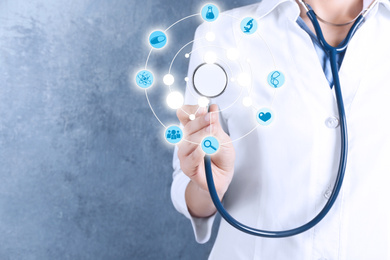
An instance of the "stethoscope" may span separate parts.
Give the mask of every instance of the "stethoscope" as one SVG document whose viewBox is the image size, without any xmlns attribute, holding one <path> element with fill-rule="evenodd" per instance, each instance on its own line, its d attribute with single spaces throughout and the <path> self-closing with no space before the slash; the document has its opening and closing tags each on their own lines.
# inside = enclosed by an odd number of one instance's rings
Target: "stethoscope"
<svg viewBox="0 0 390 260">
<path fill-rule="evenodd" d="M 256 236 L 274 238 L 279 238 L 293 236 L 304 232 L 310 229 L 319 223 L 328 213 L 334 204 L 340 192 L 344 177 L 347 160 L 348 141 L 347 126 L 343 100 L 342 95 L 336 58 L 337 54 L 345 51 L 351 39 L 364 20 L 365 17 L 378 1 L 376 0 L 356 18 L 343 43 L 337 47 L 333 47 L 327 43 L 324 37 L 315 13 L 303 0 L 299 0 L 300 4 L 302 4 L 306 11 L 306 13 L 313 25 L 318 39 L 321 45 L 330 57 L 330 62 L 334 83 L 334 87 L 338 109 L 341 138 L 341 147 L 340 160 L 337 177 L 334 186 L 333 190 L 327 202 L 323 208 L 312 220 L 301 226 L 292 229 L 281 231 L 274 231 L 262 230 L 247 226 L 239 222 L 235 219 L 226 211 L 221 202 L 216 191 L 213 178 L 210 155 L 206 155 L 204 159 L 206 176 L 209 192 L 213 202 L 220 215 L 231 225 L 241 231 Z"/>
</svg>

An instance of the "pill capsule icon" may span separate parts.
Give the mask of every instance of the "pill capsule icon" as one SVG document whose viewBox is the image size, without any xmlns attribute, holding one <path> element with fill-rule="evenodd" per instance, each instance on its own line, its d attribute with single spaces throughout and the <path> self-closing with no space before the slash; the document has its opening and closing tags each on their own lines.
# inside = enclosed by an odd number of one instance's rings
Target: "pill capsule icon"
<svg viewBox="0 0 390 260">
<path fill-rule="evenodd" d="M 159 36 L 152 38 L 150 41 L 150 43 L 154 45 L 154 44 L 158 44 L 163 42 L 167 39 L 166 38 L 165 36 Z"/>
<path fill-rule="evenodd" d="M 159 49 L 165 46 L 167 42 L 167 37 L 165 33 L 161 31 L 155 31 L 150 35 L 149 40 L 150 45 L 154 48 Z"/>
</svg>

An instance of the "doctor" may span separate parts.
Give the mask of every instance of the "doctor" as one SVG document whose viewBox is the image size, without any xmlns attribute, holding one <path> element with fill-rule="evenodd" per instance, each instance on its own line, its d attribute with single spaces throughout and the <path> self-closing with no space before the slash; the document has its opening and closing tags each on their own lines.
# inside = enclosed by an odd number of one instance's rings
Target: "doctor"
<svg viewBox="0 0 390 260">
<path fill-rule="evenodd" d="M 187 114 L 179 109 L 177 115 L 183 126 L 186 140 L 198 143 L 211 132 L 223 144 L 217 154 L 211 157 L 215 183 L 219 195 L 229 213 L 239 221 L 247 225 L 268 230 L 285 230 L 304 224 L 319 212 L 329 197 L 337 173 L 340 145 L 337 110 L 327 56 L 316 41 L 311 24 L 299 4 L 291 0 L 264 0 L 259 3 L 225 12 L 215 23 L 201 25 L 196 33 L 189 71 L 190 76 L 203 61 L 203 53 L 211 49 L 220 56 L 224 55 L 224 49 L 235 48 L 241 53 L 239 62 L 245 71 L 251 71 L 253 89 L 250 95 L 255 105 L 271 107 L 275 114 L 273 125 L 259 128 L 247 135 L 253 127 L 253 111 L 234 101 L 242 95 L 242 87 L 231 81 L 222 95 L 212 100 L 209 114 L 200 108 L 194 120 L 190 120 Z M 339 55 L 340 77 L 348 124 L 349 140 L 348 160 L 343 187 L 335 204 L 327 216 L 318 225 L 306 232 L 296 236 L 280 239 L 259 238 L 237 231 L 222 219 L 210 259 L 270 259 L 275 260 L 308 259 L 390 259 L 390 119 L 390 80 L 390 0 L 380 0 L 351 41 L 345 53 Z M 205 177 L 203 159 L 204 154 L 199 145 L 183 141 L 175 150 L 173 165 L 172 201 L 177 210 L 191 220 L 196 239 L 200 244 L 209 241 L 216 210 L 209 196 Z M 354 19 L 372 1 L 352 0 L 306 1 L 325 22 L 320 23 L 327 41 L 336 47 L 343 40 L 351 25 L 336 26 Z M 242 18 L 248 16 L 256 17 L 259 26 L 258 30 L 262 37 L 248 37 L 242 33 L 235 17 Z M 267 85 L 267 75 L 276 68 L 284 73 L 287 82 L 276 92 Z M 186 104 L 182 109 L 193 114 L 197 109 L 197 95 L 190 83 L 186 92 Z M 203 37 L 210 29 L 217 35 L 214 42 L 207 42 Z M 237 74 L 241 69 L 238 61 L 228 63 L 233 74 Z"/>
</svg>

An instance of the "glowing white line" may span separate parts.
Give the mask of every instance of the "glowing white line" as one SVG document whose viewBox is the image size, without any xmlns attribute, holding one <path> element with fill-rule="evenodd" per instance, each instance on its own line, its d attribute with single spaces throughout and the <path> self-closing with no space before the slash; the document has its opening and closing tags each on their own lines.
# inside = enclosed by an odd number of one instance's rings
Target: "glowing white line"
<svg viewBox="0 0 390 260">
<path fill-rule="evenodd" d="M 234 140 L 224 143 L 219 144 L 224 145 L 238 141 L 244 138 L 250 134 L 257 129 L 261 125 L 257 125 L 253 129 L 243 136 Z M 154 110 L 151 105 L 150 101 L 147 94 L 147 90 L 145 88 L 145 94 L 149 105 L 151 110 L 156 118 L 164 128 L 167 128 L 161 121 L 157 116 Z M 271 55 L 274 65 L 276 70 L 276 62 L 272 52 L 268 44 L 258 31 L 258 36 L 262 39 Z M 171 62 L 169 70 L 169 74 L 170 73 L 174 62 L 179 53 L 187 46 L 195 41 L 195 39 L 188 43 L 181 48 L 176 54 Z M 189 16 L 188 16 L 177 21 L 167 28 L 164 32 L 166 32 L 174 26 L 180 22 L 189 18 L 200 15 L 198 14 L 194 14 Z M 239 96 L 231 105 L 227 107 L 222 110 L 214 112 L 211 112 L 211 114 L 215 113 L 219 113 L 230 108 L 239 100 L 243 92 L 243 88 L 241 86 L 241 91 Z M 253 71 L 250 65 L 250 72 L 252 80 L 251 85 L 249 91 L 249 96 L 253 89 Z M 146 61 L 145 68 L 146 69 L 148 62 L 152 52 L 153 48 L 150 51 Z M 226 14 L 221 14 L 229 17 L 239 20 L 239 18 Z M 197 145 L 201 144 L 184 139 L 182 140 Z M 273 99 L 271 105 L 272 106 L 276 96 L 276 88 L 275 90 Z M 219 46 L 204 46 L 207 47 L 215 47 L 225 49 Z M 232 68 L 227 64 L 229 70 L 232 74 Z M 199 49 L 195 49 L 197 50 L 193 50 L 187 54 L 191 54 Z M 243 72 L 243 68 L 241 63 L 239 63 L 242 72 Z M 199 106 L 195 113 L 197 113 L 200 108 Z M 188 116 L 189 114 L 181 108 Z M 169 86 L 171 92 L 171 86 Z M 211 134 L 211 128 L 210 130 L 210 136 Z M 254 109 L 256 107 L 252 106 Z M 210 124 L 211 126 L 211 119 Z"/>
<path fill-rule="evenodd" d="M 148 55 L 145 65 L 145 70 L 146 70 L 148 63 L 150 57 L 153 49 L 152 47 Z"/>
<path fill-rule="evenodd" d="M 194 50 L 193 50 L 188 54 L 192 54 L 192 53 L 204 48 L 213 47 L 223 49 L 225 52 L 226 50 L 227 49 L 220 46 L 214 45 L 209 45 L 207 46 L 203 46 Z M 243 89 L 243 87 L 241 87 L 241 91 L 240 94 L 234 102 L 227 107 L 222 110 L 217 111 L 219 112 L 222 112 L 228 109 L 234 105 L 235 105 L 242 95 Z M 233 72 L 231 68 L 228 63 L 226 63 L 223 59 L 218 58 L 218 60 L 222 61 L 225 65 L 227 64 L 227 66 L 231 74 L 233 75 Z M 241 63 L 238 64 L 240 64 L 241 72 L 243 72 L 243 68 Z M 196 98 L 192 92 L 190 92 L 194 98 Z"/>
<path fill-rule="evenodd" d="M 273 98 L 271 104 L 271 109 L 273 106 L 273 104 L 276 98 L 276 95 L 277 89 L 275 89 L 274 92 Z"/>
<path fill-rule="evenodd" d="M 147 94 L 147 90 L 145 88 L 145 93 L 149 106 L 153 113 L 156 118 L 164 128 L 167 128 L 158 117 L 155 112 L 151 105 L 150 101 Z M 170 26 L 164 31 L 165 33 L 175 25 L 180 22 L 186 19 L 199 15 L 200 14 L 194 14 L 189 16 L 188 16 L 177 21 Z M 152 52 L 153 48 L 152 47 L 148 55 L 145 65 L 145 69 L 147 68 L 148 62 Z M 171 86 L 169 86 L 170 91 L 171 93 Z M 176 59 L 176 56 L 175 57 Z"/>
<path fill-rule="evenodd" d="M 229 63 L 226 62 L 222 59 L 219 58 L 217 59 L 222 61 L 222 63 L 223 63 L 227 66 L 231 74 L 232 75 L 233 75 L 233 71 L 230 66 Z"/>
<path fill-rule="evenodd" d="M 182 139 L 185 141 L 192 144 L 199 145 L 202 143 L 197 143 L 190 141 L 186 139 Z"/>
<path fill-rule="evenodd" d="M 191 115 L 187 112 L 181 107 L 180 108 L 183 112 L 189 116 Z M 199 109 L 199 108 L 198 107 L 198 109 Z"/>
<path fill-rule="evenodd" d="M 145 92 L 146 98 L 147 100 L 151 110 L 152 110 L 153 113 L 156 118 L 164 128 L 167 128 L 161 121 L 156 114 L 153 108 L 152 107 L 147 94 L 147 90 L 145 88 Z"/>
<path fill-rule="evenodd" d="M 241 137 L 236 139 L 229 142 L 227 142 L 220 145 L 222 145 L 232 143 L 240 140 L 244 138 L 250 134 L 257 129 L 260 125 L 259 124 L 250 131 L 246 134 L 242 136 Z M 251 107 L 256 114 L 258 110 L 256 107 L 252 105 Z"/>
<path fill-rule="evenodd" d="M 206 45 L 208 46 L 203 46 L 194 50 L 193 50 L 187 54 L 191 54 L 190 55 L 194 52 L 199 50 L 199 49 L 211 47 L 219 48 L 225 50 L 227 49 L 217 45 Z M 198 38 L 201 39 L 205 39 L 205 37 L 201 37 L 203 38 Z"/>
<path fill-rule="evenodd" d="M 251 67 L 249 62 L 247 60 L 248 65 L 249 63 L 250 72 L 251 82 L 248 94 L 250 96 L 251 91 L 252 93 L 253 85 L 253 74 L 252 67 Z"/>
<path fill-rule="evenodd" d="M 276 62 L 272 52 L 268 44 L 265 40 L 261 35 L 260 32 L 257 33 L 258 35 L 263 41 L 266 45 L 270 53 L 273 60 L 274 66 L 276 70 Z"/>
<path fill-rule="evenodd" d="M 198 113 L 198 112 L 200 108 L 200 107 L 199 105 L 195 113 L 195 114 Z"/>
<path fill-rule="evenodd" d="M 260 125 L 257 125 L 257 126 L 253 128 L 253 129 L 243 136 L 240 136 L 242 137 L 236 139 L 229 142 L 221 143 L 221 145 L 224 145 L 238 141 L 244 138 L 250 134 L 257 129 Z"/>
<path fill-rule="evenodd" d="M 253 105 L 251 107 L 254 111 L 256 114 L 259 109 Z"/>
<path fill-rule="evenodd" d="M 195 14 L 188 16 L 177 21 L 167 28 L 164 32 L 166 32 L 170 29 L 175 25 L 180 22 L 186 19 L 191 18 L 191 17 L 201 15 L 199 14 Z"/>
<path fill-rule="evenodd" d="M 240 94 L 234 102 L 225 108 L 221 110 L 217 111 L 220 112 L 222 112 L 228 109 L 237 103 L 240 98 L 241 98 L 241 97 L 244 89 L 245 88 L 240 86 L 241 89 Z"/>
<path fill-rule="evenodd" d="M 198 39 L 194 39 L 194 40 L 189 42 L 182 47 L 176 54 L 172 60 L 170 64 L 169 70 L 169 74 L 170 74 L 173 64 L 176 58 L 181 51 L 190 44 L 194 42 L 194 41 Z"/>
<path fill-rule="evenodd" d="M 237 20 L 240 20 L 240 18 L 227 14 L 223 13 L 220 14 L 223 16 L 227 16 L 231 18 L 233 18 Z"/>
<path fill-rule="evenodd" d="M 201 49 L 205 48 L 214 47 L 222 49 L 225 51 L 226 51 L 226 49 L 220 46 L 213 45 L 209 45 L 207 46 L 203 46 L 194 50 L 193 50 L 189 53 L 190 55 L 195 52 Z M 220 60 L 226 65 L 227 65 L 228 69 L 233 76 L 233 72 L 229 64 L 227 63 L 222 59 L 217 58 Z M 221 112 L 229 108 L 235 104 L 238 100 L 240 98 L 241 94 L 240 95 L 237 100 L 235 100 L 233 104 L 232 104 L 228 107 L 223 110 L 217 111 L 220 112 Z M 190 93 L 194 99 L 198 98 L 193 94 L 195 93 L 191 92 Z M 203 37 L 195 40 L 204 39 L 204 37 Z M 243 72 L 242 68 L 242 65 L 240 64 L 241 69 Z M 188 82 L 186 86 L 187 88 L 188 86 Z M 186 113 L 183 109 L 182 110 Z M 195 41 L 194 39 L 193 43 Z M 184 45 L 183 49 L 185 47 Z M 242 94 L 242 91 L 241 92 Z"/>
<path fill-rule="evenodd" d="M 273 60 L 274 65 L 274 69 L 277 70 L 277 67 L 275 59 L 273 54 L 266 40 L 261 36 L 260 32 L 257 32 L 257 35 L 260 37 L 267 47 L 269 52 L 270 53 Z M 273 106 L 273 104 L 276 98 L 277 90 L 276 88 L 274 91 L 274 92 L 270 107 L 272 108 Z"/>
</svg>

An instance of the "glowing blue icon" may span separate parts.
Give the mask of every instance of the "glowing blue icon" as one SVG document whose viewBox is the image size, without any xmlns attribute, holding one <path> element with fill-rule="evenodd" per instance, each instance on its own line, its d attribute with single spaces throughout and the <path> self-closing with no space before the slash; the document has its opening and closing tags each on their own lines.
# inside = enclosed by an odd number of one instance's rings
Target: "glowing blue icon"
<svg viewBox="0 0 390 260">
<path fill-rule="evenodd" d="M 268 80 L 267 80 L 269 85 L 274 88 L 280 88 L 285 82 L 285 77 L 283 73 L 279 71 L 272 71 L 268 76 Z"/>
<path fill-rule="evenodd" d="M 153 31 L 149 37 L 149 42 L 152 47 L 156 49 L 160 49 L 164 47 L 167 43 L 167 36 L 164 32 L 160 31 Z"/>
<path fill-rule="evenodd" d="M 153 75 L 150 71 L 146 70 L 141 70 L 143 71 L 138 72 L 136 76 L 136 84 L 140 87 L 144 89 L 146 89 L 152 86 L 154 81 L 154 79 Z"/>
<path fill-rule="evenodd" d="M 202 141 L 201 145 L 202 149 L 206 154 L 210 155 L 214 154 L 218 151 L 219 147 L 219 143 L 217 139 L 211 136 L 205 137 Z"/>
<path fill-rule="evenodd" d="M 248 18 L 244 18 L 241 22 L 241 26 L 240 26 L 243 33 L 248 34 L 252 34 L 256 32 L 258 28 L 258 24 L 256 20 L 255 19 L 251 17 L 246 17 Z"/>
<path fill-rule="evenodd" d="M 266 126 L 270 125 L 273 121 L 274 120 L 274 116 L 273 111 L 267 108 L 263 108 L 258 111 L 256 116 L 257 122 L 261 125 Z"/>
<path fill-rule="evenodd" d="M 165 132 L 165 138 L 168 142 L 172 144 L 176 144 L 180 142 L 183 138 L 183 133 L 180 127 L 176 126 L 171 126 L 167 128 Z"/>
<path fill-rule="evenodd" d="M 201 15 L 204 20 L 208 22 L 212 22 L 216 20 L 217 19 L 219 15 L 219 11 L 218 7 L 213 4 L 208 4 L 204 6 L 201 11 Z"/>
</svg>

